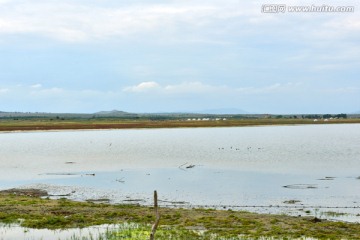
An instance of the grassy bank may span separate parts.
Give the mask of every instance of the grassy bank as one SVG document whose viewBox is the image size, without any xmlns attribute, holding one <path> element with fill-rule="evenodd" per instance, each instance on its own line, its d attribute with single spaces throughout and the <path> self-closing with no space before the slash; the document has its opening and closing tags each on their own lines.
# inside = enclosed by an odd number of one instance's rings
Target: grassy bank
<svg viewBox="0 0 360 240">
<path fill-rule="evenodd" d="M 193 127 L 232 127 L 251 126 L 274 125 L 287 125 L 310 124 L 333 124 L 356 123 L 360 123 L 360 119 L 336 119 L 329 121 L 324 121 L 320 120 L 316 122 L 311 119 L 272 119 L 260 118 L 258 119 L 242 119 L 211 121 L 197 121 L 175 120 L 130 120 L 108 119 L 84 119 L 60 120 L 38 119 L 28 119 L 12 120 L 6 119 L 0 120 L 0 131 L 22 131 L 45 130 L 67 130 L 90 129 L 122 129 L 145 128 L 170 128 Z"/>
<path fill-rule="evenodd" d="M 262 236 L 280 238 L 290 238 L 311 237 L 321 239 L 360 239 L 360 224 L 328 221 L 311 217 L 292 217 L 284 215 L 270 215 L 228 210 L 224 211 L 205 209 L 178 209 L 160 208 L 161 217 L 159 231 L 159 235 L 165 235 L 164 239 L 170 235 L 177 239 L 208 239 L 212 236 L 224 237 L 228 238 L 243 235 L 256 238 Z M 36 197 L 2 192 L 0 196 L 0 222 L 7 223 L 18 223 L 25 227 L 36 228 L 58 229 L 83 227 L 95 225 L 128 222 L 141 224 L 142 227 L 128 233 L 133 234 L 138 233 L 144 234 L 149 232 L 150 226 L 154 221 L 155 215 L 152 208 L 134 205 L 115 205 L 86 202 L 76 202 L 64 199 L 58 200 L 44 199 Z M 194 230 L 201 230 L 205 233 L 201 236 Z M 111 232 L 109 236 L 118 236 L 118 232 Z"/>
</svg>

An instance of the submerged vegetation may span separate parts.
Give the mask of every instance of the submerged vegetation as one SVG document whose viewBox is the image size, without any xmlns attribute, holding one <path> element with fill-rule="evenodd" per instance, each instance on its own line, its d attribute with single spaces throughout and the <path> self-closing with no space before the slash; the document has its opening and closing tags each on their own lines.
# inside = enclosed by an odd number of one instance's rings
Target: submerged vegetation
<svg viewBox="0 0 360 240">
<path fill-rule="evenodd" d="M 312 217 L 294 217 L 283 215 L 258 214 L 241 211 L 204 209 L 186 209 L 160 208 L 161 217 L 160 224 L 155 239 L 247 239 L 264 237 L 278 239 L 291 239 L 308 237 L 320 239 L 360 239 L 360 224 L 329 221 Z M 120 230 L 109 231 L 100 239 L 147 239 L 150 233 L 151 225 L 155 220 L 154 208 L 136 205 L 116 205 L 88 202 L 77 202 L 64 199 L 56 200 L 31 196 L 23 196 L 3 191 L 0 195 L 0 223 L 17 223 L 24 227 L 33 228 L 63 229 L 68 228 L 81 228 L 89 226 L 105 224 L 117 224 L 132 223 L 136 226 Z"/>
</svg>

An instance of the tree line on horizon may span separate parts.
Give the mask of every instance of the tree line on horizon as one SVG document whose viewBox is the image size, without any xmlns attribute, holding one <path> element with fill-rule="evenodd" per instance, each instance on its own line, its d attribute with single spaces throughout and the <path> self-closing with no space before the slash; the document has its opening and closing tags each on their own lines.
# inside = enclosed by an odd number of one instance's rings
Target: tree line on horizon
<svg viewBox="0 0 360 240">
<path fill-rule="evenodd" d="M 327 119 L 332 118 L 343 119 L 347 119 L 347 114 L 342 113 L 340 114 L 333 114 L 335 115 L 329 114 L 325 114 L 321 115 L 317 114 L 303 115 L 300 116 L 296 115 L 291 116 L 283 115 L 278 115 L 275 117 L 279 119 L 282 118 L 288 118 L 299 119 L 297 118 L 304 119 Z"/>
</svg>

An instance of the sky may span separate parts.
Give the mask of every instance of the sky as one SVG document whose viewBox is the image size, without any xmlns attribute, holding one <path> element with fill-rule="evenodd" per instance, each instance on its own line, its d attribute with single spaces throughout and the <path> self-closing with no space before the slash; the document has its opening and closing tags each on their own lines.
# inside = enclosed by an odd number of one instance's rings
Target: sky
<svg viewBox="0 0 360 240">
<path fill-rule="evenodd" d="M 360 111 L 360 2 L 356 0 L 278 1 L 266 0 L 130 0 L 0 0 L 0 111 L 89 113 L 115 109 L 130 112 L 191 112 L 209 109 L 235 108 L 251 113 L 289 114 L 316 113 L 351 113 Z M 286 3 L 286 7 L 293 6 L 329 5 L 334 6 L 354 6 L 354 12 L 289 12 L 273 13 L 263 12 L 265 4 Z"/>
</svg>

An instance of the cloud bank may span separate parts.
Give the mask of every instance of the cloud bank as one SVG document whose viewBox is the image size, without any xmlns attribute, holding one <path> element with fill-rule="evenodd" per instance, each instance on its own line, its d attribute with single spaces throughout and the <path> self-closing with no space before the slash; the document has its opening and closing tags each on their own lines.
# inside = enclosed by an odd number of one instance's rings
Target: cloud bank
<svg viewBox="0 0 360 240">
<path fill-rule="evenodd" d="M 54 0 L 50 1 L 0 0 L 0 110 L 49 111 L 88 111 L 112 109 L 147 112 L 152 111 L 170 111 L 191 109 L 234 108 L 245 109 L 250 112 L 355 112 L 359 109 L 360 70 L 360 2 L 352 0 L 339 1 L 335 0 L 327 1 L 326 4 L 355 6 L 355 13 L 299 13 L 265 14 L 260 11 L 264 1 L 176 0 L 172 1 L 152 0 L 136 0 L 129 2 L 110 0 Z M 308 3 L 298 0 L 289 0 L 286 5 L 303 5 Z M 265 3 L 279 3 L 271 0 Z"/>
</svg>

